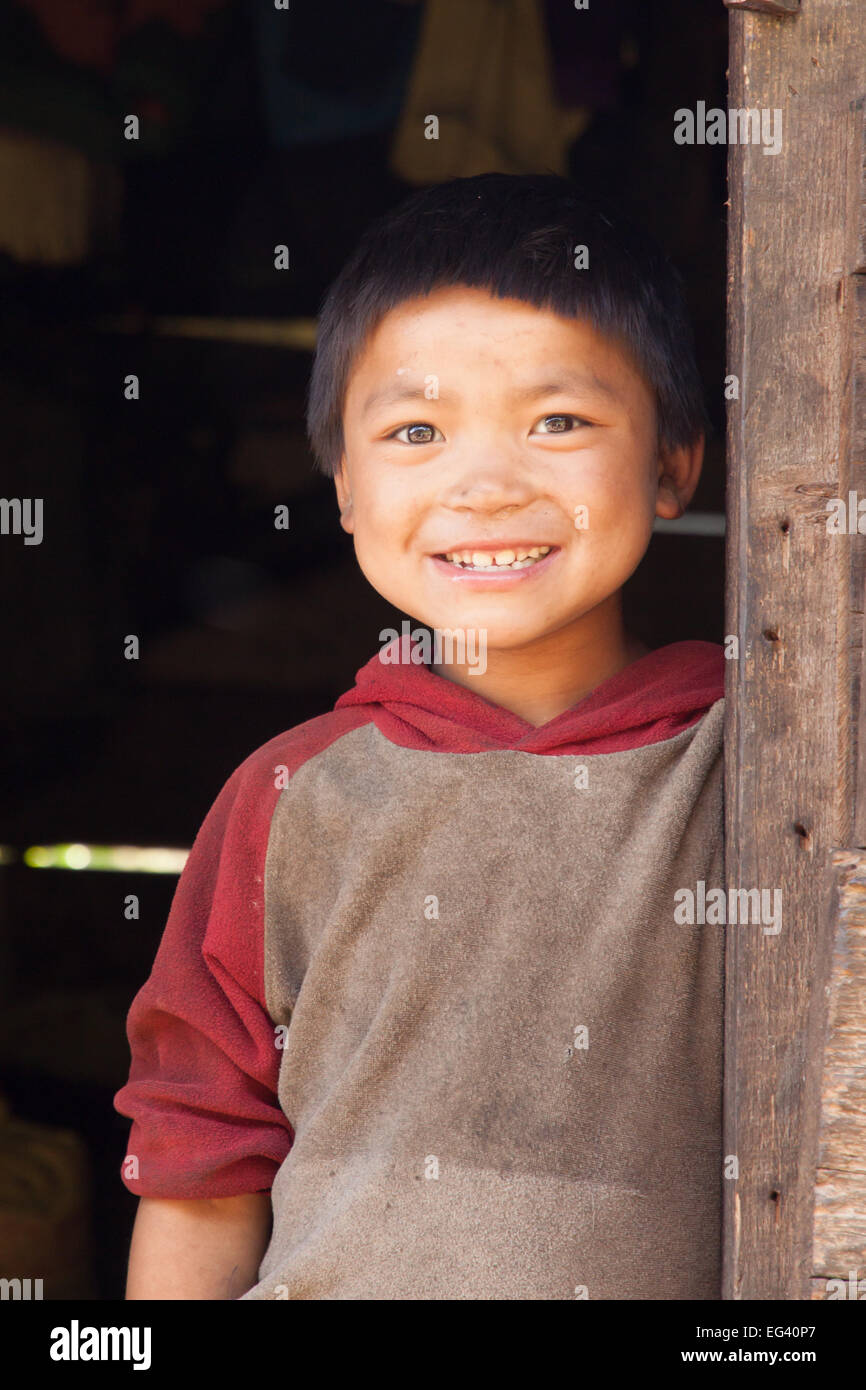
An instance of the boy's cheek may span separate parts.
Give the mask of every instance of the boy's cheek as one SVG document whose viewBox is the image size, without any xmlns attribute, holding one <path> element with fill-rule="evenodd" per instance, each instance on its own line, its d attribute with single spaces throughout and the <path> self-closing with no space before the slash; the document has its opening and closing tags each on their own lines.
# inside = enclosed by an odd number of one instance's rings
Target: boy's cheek
<svg viewBox="0 0 866 1390">
<path fill-rule="evenodd" d="M 577 489 L 570 504 L 574 528 L 578 535 L 583 534 L 587 540 L 610 539 L 622 540 L 629 536 L 636 541 L 651 531 L 654 512 L 654 502 L 648 491 L 642 490 L 636 495 L 634 490 L 624 487 L 613 489 L 608 487 L 592 488 Z"/>
<path fill-rule="evenodd" d="M 419 581 L 424 558 L 420 550 L 407 551 L 400 538 L 386 531 L 380 535 L 368 529 L 354 536 L 356 562 L 367 580 L 381 595 L 399 607 L 401 599 L 408 596 Z"/>
</svg>

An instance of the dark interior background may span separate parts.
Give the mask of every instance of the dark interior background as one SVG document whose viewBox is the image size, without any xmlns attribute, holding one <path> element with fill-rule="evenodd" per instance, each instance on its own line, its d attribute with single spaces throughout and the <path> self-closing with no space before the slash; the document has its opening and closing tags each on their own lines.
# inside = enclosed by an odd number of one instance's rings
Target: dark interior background
<svg viewBox="0 0 866 1390">
<path fill-rule="evenodd" d="M 3 496 L 44 498 L 45 530 L 41 546 L 0 535 L 2 610 L 0 985 L 0 1276 L 45 1276 L 45 1297 L 121 1298 L 134 1201 L 118 1177 L 129 1123 L 111 1105 L 128 1069 L 125 1011 L 151 965 L 177 879 L 171 875 L 35 869 L 22 857 L 30 846 L 63 843 L 187 847 L 227 776 L 253 749 L 282 730 L 328 709 L 377 647 L 379 630 L 402 619 L 364 581 L 339 521 L 332 486 L 314 472 L 304 436 L 303 407 L 310 351 L 228 338 L 240 320 L 307 320 L 365 224 L 415 186 L 394 170 L 390 154 L 418 44 L 424 5 L 396 0 L 295 0 L 286 14 L 266 0 L 125 0 L 87 5 L 70 0 L 0 0 L 0 316 Z M 685 273 L 714 432 L 694 510 L 724 511 L 725 148 L 673 144 L 674 110 L 726 104 L 727 15 L 719 0 L 602 0 L 577 15 L 570 0 L 539 2 L 550 44 L 552 99 L 588 114 L 566 157 L 573 178 L 628 202 Z M 658 534 L 627 592 L 628 619 L 650 647 L 685 638 L 722 639 L 723 537 Z M 123 377 L 140 375 L 141 401 L 123 400 Z M 126 113 L 141 115 L 140 140 L 122 139 Z M 291 247 L 291 271 L 274 270 L 275 244 Z M 290 530 L 273 529 L 275 504 L 290 506 Z M 140 637 L 140 660 L 123 659 L 126 635 Z M 124 918 L 127 894 L 140 896 L 140 919 Z M 183 333 L 165 319 L 208 320 Z"/>
</svg>

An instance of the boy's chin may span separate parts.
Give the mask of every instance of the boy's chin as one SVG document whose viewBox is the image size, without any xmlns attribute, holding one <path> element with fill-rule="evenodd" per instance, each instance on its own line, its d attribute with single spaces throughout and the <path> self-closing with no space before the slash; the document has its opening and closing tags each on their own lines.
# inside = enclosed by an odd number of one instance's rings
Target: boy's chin
<svg viewBox="0 0 866 1390">
<path fill-rule="evenodd" d="M 516 623 L 484 623 L 479 618 L 478 622 L 424 622 L 431 632 L 437 630 L 441 633 L 463 633 L 468 644 L 473 643 L 475 647 L 482 646 L 488 653 L 518 651 L 552 636 L 551 629 L 536 622 Z"/>
</svg>

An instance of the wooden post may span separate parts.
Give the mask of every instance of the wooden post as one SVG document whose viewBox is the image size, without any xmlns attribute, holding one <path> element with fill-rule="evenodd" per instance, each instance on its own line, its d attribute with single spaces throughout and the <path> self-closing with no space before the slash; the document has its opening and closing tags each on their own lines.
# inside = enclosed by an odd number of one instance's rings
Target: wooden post
<svg viewBox="0 0 866 1390">
<path fill-rule="evenodd" d="M 787 15 L 797 13 L 800 9 L 800 0 L 723 0 L 727 7 L 733 10 L 750 10 L 779 15 Z"/>
<path fill-rule="evenodd" d="M 833 856 L 832 868 L 837 879 L 838 913 L 829 984 L 830 1003 L 828 1040 L 824 1058 L 818 1162 L 816 1175 L 812 1275 L 813 1298 L 826 1297 L 829 1280 L 840 1280 L 850 1298 L 852 1285 L 866 1295 L 866 1075 L 866 854 L 840 851 Z"/>
<path fill-rule="evenodd" d="M 808 1299 L 816 1277 L 846 1277 L 855 1255 L 866 1276 L 866 1239 L 850 1210 L 866 1187 L 866 1097 L 862 1083 L 866 982 L 844 980 L 845 971 L 864 969 L 861 855 L 866 814 L 866 747 L 858 755 L 866 537 L 829 533 L 828 500 L 866 491 L 856 348 L 863 303 L 862 112 L 866 81 L 866 17 L 852 2 L 809 0 L 789 23 L 727 0 L 730 14 L 729 107 L 781 111 L 782 150 L 768 155 L 759 144 L 735 143 L 729 148 L 728 372 L 739 376 L 741 398 L 728 404 L 727 632 L 739 636 L 739 658 L 728 663 L 726 757 L 726 877 L 729 888 L 782 890 L 782 929 L 774 936 L 757 925 L 727 927 L 725 1109 L 725 1153 L 737 1159 L 738 1176 L 724 1182 L 724 1298 Z M 776 3 L 775 14 L 798 8 Z"/>
</svg>

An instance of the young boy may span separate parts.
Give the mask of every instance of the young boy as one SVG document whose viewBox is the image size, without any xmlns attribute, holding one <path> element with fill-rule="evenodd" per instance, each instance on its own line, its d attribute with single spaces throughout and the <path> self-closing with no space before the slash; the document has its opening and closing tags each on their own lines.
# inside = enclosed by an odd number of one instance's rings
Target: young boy
<svg viewBox="0 0 866 1390">
<path fill-rule="evenodd" d="M 320 466 L 334 478 L 341 516 L 370 584 L 441 639 L 430 647 L 404 633 L 373 655 L 332 711 L 278 736 L 249 757 L 224 786 L 194 842 L 150 977 L 130 1008 L 131 1073 L 115 1104 L 133 1123 L 122 1179 L 141 1199 L 131 1247 L 128 1298 L 289 1299 L 714 1299 L 720 1297 L 723 930 L 675 920 L 677 890 L 722 883 L 723 649 L 693 640 L 649 652 L 625 633 L 619 595 L 649 544 L 654 517 L 680 516 L 700 477 L 706 419 L 678 275 L 646 241 L 556 178 L 485 175 L 421 191 L 371 229 L 327 296 L 310 390 L 309 429 Z"/>
</svg>

